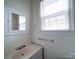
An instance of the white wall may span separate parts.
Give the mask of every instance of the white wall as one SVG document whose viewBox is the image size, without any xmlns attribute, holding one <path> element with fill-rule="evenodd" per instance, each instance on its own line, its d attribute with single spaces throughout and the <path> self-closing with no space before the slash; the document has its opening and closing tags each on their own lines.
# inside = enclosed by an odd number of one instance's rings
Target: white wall
<svg viewBox="0 0 79 59">
<path fill-rule="evenodd" d="M 32 26 L 32 38 L 34 43 L 37 44 L 38 44 L 44 47 L 44 52 L 45 54 L 44 55 L 45 59 L 58 59 L 64 57 L 72 57 L 72 55 L 70 54 L 74 53 L 75 47 L 75 40 L 74 36 L 75 38 L 74 33 L 74 26 L 72 29 L 72 27 L 74 24 L 73 20 L 71 18 L 70 21 L 70 26 L 72 23 L 72 26 L 70 27 L 70 31 L 59 31 L 55 32 L 51 31 L 52 32 L 49 31 L 45 32 L 47 31 L 42 32 L 44 31 L 40 31 L 40 0 L 33 0 L 32 3 L 32 23 L 33 21 Z M 43 39 L 54 40 L 53 44 L 51 41 L 49 41 L 39 40 L 39 38 Z"/>
<path fill-rule="evenodd" d="M 28 41 L 28 44 L 31 40 L 31 30 L 30 29 L 32 28 L 29 28 L 29 29 L 28 33 L 17 34 L 15 35 L 16 34 L 11 35 L 7 35 L 8 31 L 9 32 L 8 28 L 9 29 L 8 25 L 8 21 L 9 17 L 7 7 L 6 6 L 16 9 L 19 11 L 19 10 L 23 12 L 25 16 L 28 16 L 25 18 L 28 18 L 30 22 L 31 19 L 31 0 L 5 0 L 5 12 L 4 10 L 5 14 L 5 18 L 4 16 L 5 20 L 3 21 L 5 21 L 4 26 L 5 24 L 5 41 L 4 39 L 5 43 L 5 54 L 4 52 L 5 56 L 5 59 L 9 59 L 7 58 L 15 49 L 15 48 L 23 44 L 25 44 L 25 41 L 27 43 Z M 31 26 L 29 22 L 29 26 L 28 24 L 29 27 Z"/>
<path fill-rule="evenodd" d="M 31 18 L 31 0 L 5 0 L 5 6 L 9 6 L 10 7 L 15 8 L 22 11 L 23 12 L 24 12 L 29 19 L 29 20 L 32 21 L 32 37 L 31 39 L 31 30 L 26 34 L 24 34 L 20 35 L 22 34 L 18 35 L 5 35 L 5 59 L 9 59 L 6 57 L 11 54 L 9 53 L 12 53 L 16 47 L 22 45 L 20 44 L 25 44 L 25 41 L 27 44 L 28 40 L 30 43 L 30 40 L 33 39 L 33 42 L 37 44 L 42 45 L 44 47 L 45 59 L 50 59 L 55 58 L 57 59 L 58 57 L 58 59 L 62 57 L 66 57 L 71 56 L 71 53 L 74 53 L 75 48 L 74 31 L 70 31 L 66 32 L 67 31 L 59 32 L 43 32 L 39 30 L 40 28 L 39 29 L 40 19 L 40 13 L 39 15 L 40 9 L 39 10 L 40 4 L 40 0 L 32 0 L 32 20 L 31 20 L 30 20 Z M 5 33 L 8 32 L 8 22 L 7 24 L 8 16 L 8 12 L 5 8 L 5 25 L 4 23 L 5 27 Z M 53 44 L 51 41 L 44 41 L 38 40 L 38 38 L 49 39 L 49 40 L 52 39 L 54 40 Z"/>
</svg>

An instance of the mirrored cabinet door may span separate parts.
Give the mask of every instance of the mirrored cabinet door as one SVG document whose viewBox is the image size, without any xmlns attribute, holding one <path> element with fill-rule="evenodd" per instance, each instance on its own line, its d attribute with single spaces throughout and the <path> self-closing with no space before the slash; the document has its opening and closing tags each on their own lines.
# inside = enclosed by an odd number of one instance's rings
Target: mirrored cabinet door
<svg viewBox="0 0 79 59">
<path fill-rule="evenodd" d="M 16 30 L 20 30 L 18 31 L 22 30 L 26 30 L 26 18 L 23 16 L 22 16 L 12 13 L 12 29 L 13 31 Z"/>
<path fill-rule="evenodd" d="M 29 21 L 29 20 L 25 13 L 24 13 L 21 11 L 17 9 L 13 8 L 8 8 L 8 17 L 7 21 L 8 25 L 8 34 L 19 34 L 28 33 L 29 31 L 29 23 L 28 25 Z"/>
</svg>

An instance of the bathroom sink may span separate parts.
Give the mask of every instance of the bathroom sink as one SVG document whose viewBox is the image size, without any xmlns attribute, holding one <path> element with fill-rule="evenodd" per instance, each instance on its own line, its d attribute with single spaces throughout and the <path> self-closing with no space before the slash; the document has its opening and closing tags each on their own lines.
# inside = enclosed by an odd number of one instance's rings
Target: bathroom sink
<svg viewBox="0 0 79 59">
<path fill-rule="evenodd" d="M 32 44 L 32 45 L 27 46 L 23 48 L 20 50 L 18 50 L 12 53 L 10 57 L 10 59 L 29 59 L 39 51 L 41 50 L 42 51 L 42 47 Z M 40 53 L 42 54 L 42 52 Z"/>
</svg>

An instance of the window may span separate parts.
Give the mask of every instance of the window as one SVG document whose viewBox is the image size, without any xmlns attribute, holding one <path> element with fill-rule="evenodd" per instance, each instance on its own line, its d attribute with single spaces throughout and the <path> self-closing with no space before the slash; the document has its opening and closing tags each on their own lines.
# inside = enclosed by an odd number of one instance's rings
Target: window
<svg viewBox="0 0 79 59">
<path fill-rule="evenodd" d="M 45 0 L 41 1 L 41 5 L 40 3 L 41 7 L 41 30 L 68 30 L 69 29 L 68 16 L 68 1 L 66 0 Z"/>
</svg>

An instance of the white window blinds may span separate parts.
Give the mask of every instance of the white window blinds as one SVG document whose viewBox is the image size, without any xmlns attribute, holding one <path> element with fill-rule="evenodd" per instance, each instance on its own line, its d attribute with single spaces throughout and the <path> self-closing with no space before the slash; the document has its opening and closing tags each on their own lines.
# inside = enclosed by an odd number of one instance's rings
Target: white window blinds
<svg viewBox="0 0 79 59">
<path fill-rule="evenodd" d="M 41 9 L 41 29 L 44 30 L 68 30 L 69 29 L 68 18 L 68 1 L 66 0 L 45 0 L 41 1 L 41 5 L 40 3 Z"/>
</svg>

